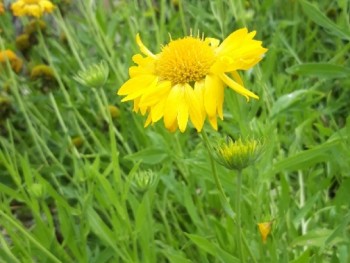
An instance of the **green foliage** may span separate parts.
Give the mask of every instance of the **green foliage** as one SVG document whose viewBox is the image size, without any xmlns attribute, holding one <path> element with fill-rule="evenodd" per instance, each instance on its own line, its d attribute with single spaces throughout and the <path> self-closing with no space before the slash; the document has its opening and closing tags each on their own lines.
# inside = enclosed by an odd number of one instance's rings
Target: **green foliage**
<svg viewBox="0 0 350 263">
<path fill-rule="evenodd" d="M 228 262 L 350 262 L 349 202 L 350 172 L 350 120 L 349 5 L 348 1 L 270 1 L 164 1 L 74 1 L 56 0 L 58 6 L 53 14 L 43 17 L 47 27 L 30 31 L 31 46 L 25 50 L 17 50 L 15 40 L 30 22 L 29 18 L 14 18 L 9 10 L 0 18 L 0 50 L 11 49 L 23 60 L 23 70 L 17 74 L 6 65 L 0 72 L 0 98 L 6 98 L 6 108 L 0 108 L 0 262 Z M 235 139 L 242 137 L 265 138 L 266 147 L 259 162 L 243 171 L 241 213 L 243 244 L 237 244 L 237 231 L 235 217 L 230 206 L 234 207 L 237 190 L 236 174 L 220 166 L 215 167 L 227 200 L 223 200 L 213 178 L 209 156 L 199 134 L 190 129 L 184 133 L 169 133 L 160 122 L 144 129 L 144 117 L 133 113 L 131 104 L 121 103 L 116 91 L 128 77 L 128 68 L 133 65 L 132 56 L 139 51 L 134 36 L 139 32 L 146 46 L 157 53 L 170 37 L 174 39 L 192 32 L 223 39 L 231 32 L 244 26 L 257 31 L 258 37 L 269 50 L 259 65 L 241 75 L 246 87 L 260 96 L 260 101 L 247 101 L 227 88 L 225 92 L 224 120 L 219 122 L 219 131 L 215 132 L 206 124 L 209 140 L 228 135 Z M 109 67 L 108 80 L 98 89 L 90 89 L 73 80 L 79 71 L 103 59 Z M 30 70 L 38 64 L 49 65 L 57 79 L 51 83 L 30 79 Z M 134 187 L 138 172 L 152 170 L 157 179 L 142 192 Z M 257 223 L 273 220 L 272 231 L 264 245 L 261 240 Z M 108 105 L 116 105 L 121 113 L 114 119 L 107 109 Z M 244 258 L 240 258 L 238 247 L 242 247 Z"/>
</svg>

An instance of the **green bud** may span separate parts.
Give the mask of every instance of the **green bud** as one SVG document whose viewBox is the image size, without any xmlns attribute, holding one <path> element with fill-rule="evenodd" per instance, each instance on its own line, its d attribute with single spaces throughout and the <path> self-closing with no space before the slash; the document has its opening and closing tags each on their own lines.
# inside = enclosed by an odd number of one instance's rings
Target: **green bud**
<svg viewBox="0 0 350 263">
<path fill-rule="evenodd" d="M 45 189 L 44 189 L 43 185 L 42 185 L 38 183 L 33 183 L 30 188 L 30 192 L 35 198 L 39 199 L 43 197 L 45 193 Z"/>
<path fill-rule="evenodd" d="M 103 61 L 99 63 L 93 64 L 89 66 L 84 70 L 79 71 L 77 75 L 74 78 L 76 81 L 83 85 L 90 87 L 97 88 L 102 86 L 106 83 L 109 73 L 109 68 L 107 62 Z"/>
<path fill-rule="evenodd" d="M 225 142 L 218 143 L 218 147 L 214 147 L 215 151 L 215 159 L 222 165 L 229 169 L 234 170 L 241 170 L 251 165 L 259 158 L 261 154 L 263 149 L 263 145 L 260 141 L 252 139 L 243 141 L 241 138 L 234 142 L 229 136 Z"/>
<path fill-rule="evenodd" d="M 143 170 L 145 171 L 141 171 L 137 172 L 134 178 L 135 186 L 139 191 L 144 192 L 146 191 L 155 184 L 157 177 L 157 175 L 151 170 Z"/>
</svg>

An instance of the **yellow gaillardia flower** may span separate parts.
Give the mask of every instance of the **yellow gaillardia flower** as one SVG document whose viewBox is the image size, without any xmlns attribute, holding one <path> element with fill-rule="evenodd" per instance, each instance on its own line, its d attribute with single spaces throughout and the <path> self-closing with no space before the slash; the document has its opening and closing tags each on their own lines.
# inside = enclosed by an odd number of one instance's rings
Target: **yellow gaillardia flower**
<svg viewBox="0 0 350 263">
<path fill-rule="evenodd" d="M 53 10 L 55 6 L 48 0 L 18 0 L 10 6 L 13 12 L 14 16 L 31 16 L 39 18 L 40 17 L 45 13 L 51 13 Z"/>
<path fill-rule="evenodd" d="M 17 57 L 15 53 L 13 51 L 6 49 L 8 50 L 2 51 L 0 51 L 0 63 L 4 66 L 6 67 L 6 61 L 8 60 L 12 68 L 17 74 L 22 68 L 23 63 L 21 59 Z"/>
<path fill-rule="evenodd" d="M 5 12 L 4 4 L 1 2 L 0 3 L 0 15 L 4 14 Z"/>
<path fill-rule="evenodd" d="M 30 35 L 29 35 L 25 33 L 23 34 L 19 34 L 21 35 L 17 36 L 15 42 L 16 42 L 16 46 L 20 51 L 24 52 L 28 50 L 31 46 L 31 42 Z"/>
<path fill-rule="evenodd" d="M 241 170 L 253 164 L 260 156 L 263 150 L 263 146 L 261 142 L 253 139 L 249 140 L 245 140 L 239 139 L 235 141 L 228 137 L 226 141 L 218 144 L 218 146 L 214 148 L 215 159 L 222 165 L 229 169 L 234 170 Z"/>
<path fill-rule="evenodd" d="M 33 19 L 25 26 L 24 31 L 26 34 L 31 35 L 32 35 L 38 32 L 39 29 L 44 33 L 47 27 L 45 22 L 42 20 L 37 19 Z"/>
<path fill-rule="evenodd" d="M 270 234 L 272 226 L 272 222 L 274 221 L 270 221 L 268 222 L 258 223 L 259 232 L 260 232 L 262 239 L 262 240 L 265 245 L 268 235 Z"/>
<path fill-rule="evenodd" d="M 179 128 L 181 132 L 185 132 L 189 117 L 197 131 L 201 131 L 206 117 L 213 128 L 217 130 L 217 116 L 223 119 L 224 86 L 227 86 L 248 99 L 253 98 L 258 99 L 257 95 L 245 88 L 237 71 L 249 69 L 261 60 L 267 49 L 262 47 L 262 42 L 253 39 L 256 33 L 255 31 L 248 33 L 248 29 L 244 28 L 231 33 L 220 45 L 219 39 L 188 36 L 177 40 L 172 40 L 162 48 L 161 53 L 153 54 L 142 42 L 138 34 L 136 40 L 142 54 L 133 55 L 133 61 L 138 65 L 130 67 L 129 71 L 130 79 L 122 85 L 117 94 L 125 96 L 122 101 L 134 100 L 134 111 L 144 114 L 149 113 L 145 126 L 158 121 L 163 117 L 165 126 L 169 131 L 174 131 Z"/>
<path fill-rule="evenodd" d="M 47 65 L 43 64 L 40 64 L 32 68 L 30 75 L 31 79 L 33 79 L 33 80 L 41 78 L 50 80 L 54 80 L 55 78 L 55 74 L 52 68 Z"/>
</svg>

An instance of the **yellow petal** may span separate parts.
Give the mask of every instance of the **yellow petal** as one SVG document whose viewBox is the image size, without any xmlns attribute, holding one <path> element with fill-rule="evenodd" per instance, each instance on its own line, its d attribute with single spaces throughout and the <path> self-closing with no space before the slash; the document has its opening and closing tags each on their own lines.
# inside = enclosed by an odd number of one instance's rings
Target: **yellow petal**
<svg viewBox="0 0 350 263">
<path fill-rule="evenodd" d="M 263 243 L 266 243 L 267 238 L 271 231 L 272 223 L 272 221 L 268 222 L 258 223 L 259 232 L 260 232 L 262 239 Z"/>
<path fill-rule="evenodd" d="M 217 124 L 217 120 L 216 116 L 212 117 L 208 117 L 209 122 L 215 131 L 216 130 L 218 129 Z"/>
<path fill-rule="evenodd" d="M 238 72 L 236 71 L 232 71 L 231 73 L 233 78 L 239 85 L 243 86 L 243 82 Z"/>
<path fill-rule="evenodd" d="M 140 98 L 136 98 L 134 101 L 133 110 L 134 112 L 138 112 L 140 108 L 139 105 Z"/>
<path fill-rule="evenodd" d="M 171 82 L 169 81 L 161 81 L 163 82 L 158 82 L 156 86 L 155 86 L 151 89 L 147 90 L 149 91 L 143 95 L 140 103 L 144 106 L 149 106 L 154 104 L 158 102 L 168 95 L 171 89 Z"/>
<path fill-rule="evenodd" d="M 144 127 L 147 127 L 150 123 L 151 125 L 152 121 L 151 114 L 149 114 L 145 122 Z"/>
<path fill-rule="evenodd" d="M 153 123 L 158 121 L 159 120 L 163 117 L 164 113 L 165 104 L 166 100 L 165 99 L 158 102 L 158 103 L 153 106 L 152 107 L 151 111 L 152 121 Z"/>
<path fill-rule="evenodd" d="M 136 42 L 139 47 L 140 51 L 147 56 L 154 57 L 156 56 L 150 51 L 148 49 L 143 43 L 141 40 L 140 36 L 138 33 L 136 36 Z"/>
<path fill-rule="evenodd" d="M 165 126 L 168 130 L 172 130 L 170 129 L 175 126 L 174 122 L 176 122 L 177 118 L 178 110 L 178 106 L 180 103 L 182 90 L 182 86 L 180 85 L 175 85 L 171 90 L 166 101 L 166 104 L 164 110 L 164 122 Z"/>
<path fill-rule="evenodd" d="M 259 99 L 259 97 L 257 95 L 250 91 L 246 89 L 242 86 L 240 85 L 230 78 L 225 74 L 220 74 L 220 78 L 231 88 L 238 93 L 246 97 L 247 101 L 249 101 L 249 97 L 256 98 L 254 99 Z"/>
<path fill-rule="evenodd" d="M 217 113 L 221 120 L 223 120 L 223 110 L 224 94 L 224 88 L 222 83 L 221 81 L 221 86 L 222 87 L 218 88 L 217 93 Z"/>
<path fill-rule="evenodd" d="M 201 112 L 201 113 L 204 119 L 206 115 L 204 104 L 204 96 L 205 86 L 205 82 L 206 81 L 203 80 L 195 82 L 194 89 L 195 96 L 197 97 L 200 104 Z"/>
<path fill-rule="evenodd" d="M 213 38 L 211 38 L 207 37 L 206 39 L 205 37 L 205 42 L 209 44 L 210 46 L 215 48 L 219 46 L 220 42 L 220 40 Z"/>
<path fill-rule="evenodd" d="M 200 95 L 198 96 L 190 85 L 186 84 L 185 85 L 185 97 L 189 110 L 189 114 L 191 121 L 195 127 L 198 132 L 200 132 L 203 126 L 204 122 L 204 116 L 202 113 L 202 105 L 203 103 L 201 102 L 202 96 Z"/>
<path fill-rule="evenodd" d="M 178 122 L 178 126 L 181 132 L 183 133 L 186 129 L 188 121 L 189 113 L 188 105 L 185 98 L 185 86 L 182 86 L 181 89 L 181 94 L 179 100 L 179 104 L 177 105 L 178 109 L 178 113 L 177 118 Z"/>
<path fill-rule="evenodd" d="M 117 95 L 126 95 L 131 94 L 140 90 L 144 89 L 157 79 L 157 77 L 153 75 L 143 75 L 141 76 L 129 79 L 128 81 L 124 83 L 118 91 Z"/>
<path fill-rule="evenodd" d="M 221 80 L 219 77 L 212 75 L 207 75 L 205 79 L 204 103 L 205 110 L 209 117 L 211 117 L 216 116 L 218 105 L 218 99 L 220 96 L 220 92 L 223 92 L 223 85 Z"/>
<path fill-rule="evenodd" d="M 244 28 L 237 30 L 230 34 L 221 44 L 216 50 L 219 56 L 230 51 L 230 50 L 235 49 L 240 46 L 242 42 L 245 38 L 248 32 L 247 28 Z"/>
</svg>

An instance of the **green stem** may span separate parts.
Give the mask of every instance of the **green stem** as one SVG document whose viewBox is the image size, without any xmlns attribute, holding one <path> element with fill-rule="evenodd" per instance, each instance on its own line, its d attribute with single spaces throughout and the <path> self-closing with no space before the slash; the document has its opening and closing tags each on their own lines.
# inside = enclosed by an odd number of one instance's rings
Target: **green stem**
<svg viewBox="0 0 350 263">
<path fill-rule="evenodd" d="M 1 216 L 17 229 L 26 237 L 45 254 L 46 254 L 48 258 L 52 260 L 52 262 L 61 263 L 62 261 L 60 260 L 55 256 L 48 250 L 43 246 L 42 246 L 40 242 L 39 242 L 33 237 L 18 223 L 11 217 L 6 214 L 2 211 L 0 209 L 0 212 Z"/>
<path fill-rule="evenodd" d="M 212 170 L 213 177 L 218 190 L 219 190 L 220 196 L 224 209 L 229 216 L 233 219 L 234 219 L 235 215 L 229 203 L 228 199 L 225 194 L 224 190 L 222 186 L 215 166 L 215 162 L 213 157 L 212 154 L 212 149 L 208 138 L 207 135 L 203 129 L 201 132 L 204 143 L 209 155 L 210 163 Z"/>
<path fill-rule="evenodd" d="M 245 261 L 242 244 L 242 240 L 241 223 L 241 195 L 242 175 L 242 171 L 240 170 L 238 170 L 237 179 L 236 177 L 237 183 L 236 189 L 237 187 L 236 196 L 236 221 L 237 233 L 238 239 L 237 237 L 238 243 L 237 241 L 238 250 L 240 254 L 240 258 L 242 262 L 246 262 Z"/>
</svg>

